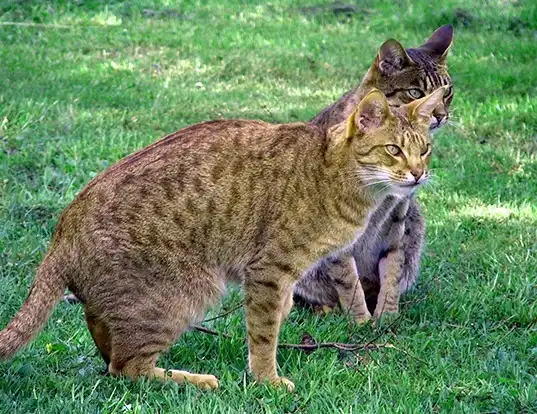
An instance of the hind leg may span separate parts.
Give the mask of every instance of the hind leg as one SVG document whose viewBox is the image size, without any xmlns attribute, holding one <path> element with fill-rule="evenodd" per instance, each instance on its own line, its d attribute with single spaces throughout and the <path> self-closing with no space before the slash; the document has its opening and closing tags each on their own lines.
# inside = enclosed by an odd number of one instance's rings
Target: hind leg
<svg viewBox="0 0 537 414">
<path fill-rule="evenodd" d="M 154 370 L 154 377 L 165 380 L 170 379 L 177 383 L 182 384 L 186 382 L 190 383 L 202 389 L 216 389 L 220 386 L 218 380 L 215 376 L 207 374 L 196 374 L 185 371 L 177 370 L 165 370 L 161 368 L 155 367 Z"/>
<path fill-rule="evenodd" d="M 110 373 L 136 379 L 141 377 L 169 379 L 178 383 L 189 382 L 206 389 L 218 387 L 218 380 L 213 375 L 202 375 L 176 370 L 166 370 L 155 366 L 158 356 L 165 350 L 193 323 L 202 318 L 207 306 L 219 299 L 223 285 L 218 276 L 199 267 L 188 266 L 188 270 L 184 264 L 175 276 L 167 278 L 159 278 L 157 289 L 153 281 L 147 284 L 143 281 L 146 275 L 128 278 L 129 284 L 120 286 L 116 295 L 108 295 L 114 298 L 103 307 L 109 323 L 111 346 L 111 355 L 109 367 Z"/>
<path fill-rule="evenodd" d="M 89 330 L 94 341 L 101 355 L 107 366 L 110 364 L 111 348 L 110 338 L 110 334 L 108 328 L 104 323 L 94 316 L 87 308 L 85 311 L 85 315 Z"/>
<path fill-rule="evenodd" d="M 143 377 L 170 380 L 180 384 L 189 382 L 203 389 L 218 388 L 218 379 L 212 375 L 194 374 L 186 371 L 172 370 L 166 370 L 155 366 L 159 354 L 167 349 L 174 340 L 178 333 L 177 331 L 168 329 L 162 325 L 149 330 L 141 328 L 136 330 L 127 330 L 123 329 L 112 332 L 112 350 L 111 361 L 109 365 L 109 372 L 114 375 L 126 376 L 134 380 Z M 183 322 L 180 331 L 184 331 L 188 324 Z"/>
</svg>

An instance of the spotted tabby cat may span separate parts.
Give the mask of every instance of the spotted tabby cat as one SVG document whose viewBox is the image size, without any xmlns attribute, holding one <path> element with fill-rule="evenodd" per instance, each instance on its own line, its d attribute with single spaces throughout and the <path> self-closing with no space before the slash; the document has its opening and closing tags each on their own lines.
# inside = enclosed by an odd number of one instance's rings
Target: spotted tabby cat
<svg viewBox="0 0 537 414">
<path fill-rule="evenodd" d="M 413 285 L 417 276 L 424 235 L 424 221 L 415 198 L 411 196 L 402 201 L 389 196 L 373 214 L 366 230 L 354 246 L 355 265 L 334 257 L 324 260 L 308 272 L 295 288 L 295 300 L 317 306 L 332 308 L 339 304 L 360 323 L 371 318 L 371 311 L 376 319 L 385 313 L 398 313 L 399 295 Z M 326 131 L 333 125 L 346 118 L 359 100 L 373 88 L 377 88 L 385 94 L 391 106 L 397 107 L 422 97 L 443 85 L 447 86 L 442 105 L 438 106 L 430 120 L 430 128 L 435 129 L 445 124 L 448 118 L 448 110 L 453 97 L 453 90 L 446 64 L 447 55 L 453 40 L 453 29 L 450 24 L 437 29 L 425 44 L 417 48 L 405 50 L 400 43 L 392 39 L 385 42 L 359 86 L 347 93 L 335 103 L 321 112 L 311 123 Z M 361 280 L 368 306 L 356 296 L 356 270 Z M 396 155 L 404 159 L 407 155 L 399 148 Z M 415 176 L 418 180 L 422 171 L 415 171 Z"/>
<path fill-rule="evenodd" d="M 217 377 L 157 367 L 156 360 L 186 328 L 202 318 L 207 307 L 219 300 L 228 282 L 240 282 L 244 290 L 250 369 L 255 379 L 294 389 L 294 383 L 277 373 L 276 356 L 279 330 L 292 305 L 293 286 L 312 264 L 334 251 L 342 257 L 365 226 L 371 213 L 387 194 L 404 198 L 426 180 L 432 150 L 428 131 L 430 115 L 442 99 L 444 88 L 401 108 L 391 109 L 384 95 L 376 89 L 370 92 L 348 118 L 325 133 L 315 126 L 302 123 L 276 125 L 252 120 L 233 120 L 208 122 L 185 128 L 121 160 L 91 181 L 61 214 L 50 247 L 24 304 L 0 335 L 0 360 L 12 357 L 42 327 L 67 287 L 83 302 L 88 328 L 111 373 L 136 379 L 142 377 L 168 379 L 181 383 L 188 381 L 206 389 L 218 387 Z M 390 177 L 385 186 L 378 188 L 378 178 Z M 362 292 L 358 277 L 353 281 Z M 348 253 L 344 260 L 354 262 Z M 398 148 L 407 155 L 400 158 Z"/>
</svg>

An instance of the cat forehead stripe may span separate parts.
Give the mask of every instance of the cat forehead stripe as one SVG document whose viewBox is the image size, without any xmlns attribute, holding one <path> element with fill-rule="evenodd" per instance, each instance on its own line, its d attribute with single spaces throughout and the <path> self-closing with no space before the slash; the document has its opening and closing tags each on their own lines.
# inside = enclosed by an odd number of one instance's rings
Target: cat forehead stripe
<svg viewBox="0 0 537 414">
<path fill-rule="evenodd" d="M 403 131 L 403 135 L 402 146 L 408 145 L 410 143 L 418 144 L 422 142 L 422 135 L 412 130 L 407 130 Z"/>
</svg>

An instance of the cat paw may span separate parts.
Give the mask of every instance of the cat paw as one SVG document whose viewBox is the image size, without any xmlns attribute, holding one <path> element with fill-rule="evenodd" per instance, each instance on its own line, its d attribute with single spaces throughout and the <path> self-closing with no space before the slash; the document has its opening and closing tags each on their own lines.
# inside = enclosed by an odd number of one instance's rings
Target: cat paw
<svg viewBox="0 0 537 414">
<path fill-rule="evenodd" d="M 334 307 L 332 307 L 328 305 L 322 305 L 324 306 L 319 306 L 315 307 L 313 311 L 315 314 L 323 316 L 328 314 L 334 311 Z"/>
<path fill-rule="evenodd" d="M 284 377 L 278 377 L 271 380 L 270 381 L 271 385 L 279 387 L 285 386 L 286 387 L 288 392 L 293 392 L 295 388 L 295 386 L 293 382 L 288 379 Z"/>
<path fill-rule="evenodd" d="M 208 390 L 215 389 L 219 388 L 219 381 L 215 376 L 211 375 L 194 374 L 186 380 L 191 383 L 197 387 L 201 389 Z"/>
<path fill-rule="evenodd" d="M 63 298 L 64 301 L 70 304 L 77 303 L 81 302 L 80 301 L 73 293 L 69 293 L 64 295 Z"/>
<path fill-rule="evenodd" d="M 358 325 L 362 325 L 368 323 L 372 318 L 370 314 L 366 314 L 364 315 L 356 316 L 355 321 Z"/>
</svg>

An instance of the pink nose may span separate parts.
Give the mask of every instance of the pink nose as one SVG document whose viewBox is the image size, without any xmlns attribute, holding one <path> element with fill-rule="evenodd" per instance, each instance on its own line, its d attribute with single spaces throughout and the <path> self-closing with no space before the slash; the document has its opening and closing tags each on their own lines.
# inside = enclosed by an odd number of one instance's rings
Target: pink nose
<svg viewBox="0 0 537 414">
<path fill-rule="evenodd" d="M 411 169 L 410 172 L 414 177 L 416 182 L 418 182 L 421 177 L 422 177 L 424 170 L 421 168 L 413 168 L 415 169 Z"/>
</svg>

